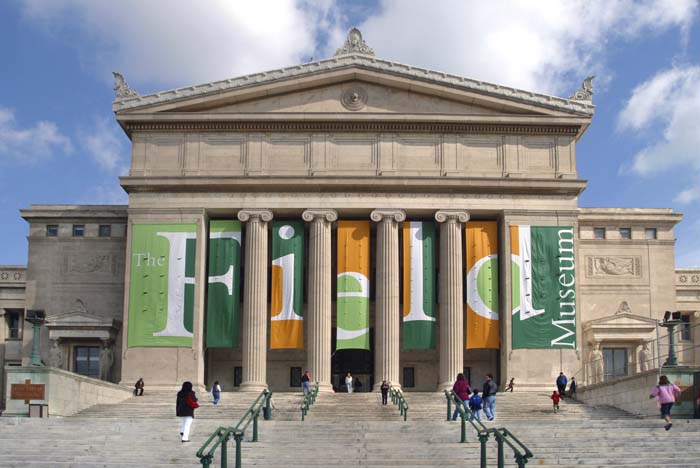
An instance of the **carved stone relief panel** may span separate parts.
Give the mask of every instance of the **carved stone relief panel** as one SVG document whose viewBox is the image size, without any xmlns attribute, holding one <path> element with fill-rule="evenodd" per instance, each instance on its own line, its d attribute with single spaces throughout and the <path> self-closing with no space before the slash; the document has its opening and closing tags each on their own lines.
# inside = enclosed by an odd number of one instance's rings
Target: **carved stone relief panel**
<svg viewBox="0 0 700 468">
<path fill-rule="evenodd" d="M 590 277 L 610 276 L 617 277 L 641 277 L 641 258 L 636 256 L 586 256 L 586 275 Z"/>
<path fill-rule="evenodd" d="M 329 138 L 330 144 L 327 149 L 332 153 L 330 158 L 332 171 L 340 174 L 349 172 L 356 173 L 376 174 L 378 155 L 378 149 L 377 138 L 371 135 L 331 135 Z"/>
<path fill-rule="evenodd" d="M 245 151 L 246 145 L 245 139 L 235 135 L 219 134 L 203 134 L 200 146 L 199 169 L 201 174 L 222 175 L 239 175 L 244 173 L 245 165 Z"/>
<path fill-rule="evenodd" d="M 465 171 L 466 175 L 474 175 L 472 174 L 486 175 L 490 173 L 494 175 L 502 173 L 504 161 L 504 151 L 503 138 L 499 136 L 485 136 L 480 136 L 466 137 L 461 140 L 460 149 L 463 170 Z"/>
<path fill-rule="evenodd" d="M 440 175 L 442 166 L 442 159 L 441 136 L 433 137 L 425 136 L 409 137 L 399 136 L 396 141 L 398 145 L 397 162 L 397 168 L 400 173 L 405 174 Z"/>
<path fill-rule="evenodd" d="M 148 136 L 148 142 L 146 146 L 146 163 L 145 172 L 150 175 L 167 174 L 178 174 L 182 172 L 184 161 L 184 135 L 156 135 Z"/>
<path fill-rule="evenodd" d="M 521 149 L 523 153 L 525 161 L 525 166 L 528 172 L 541 173 L 551 173 L 555 171 L 556 165 L 556 148 L 553 137 L 536 137 L 521 137 L 520 141 Z"/>
<path fill-rule="evenodd" d="M 61 264 L 61 279 L 64 281 L 75 281 L 79 280 L 88 282 L 113 281 L 121 274 L 118 257 L 114 254 L 98 254 L 85 252 L 87 253 L 68 253 L 63 256 L 63 260 Z"/>
<path fill-rule="evenodd" d="M 311 161 L 311 143 L 310 135 L 301 136 L 297 135 L 280 135 L 267 137 L 264 147 L 264 159 L 266 163 L 266 173 L 273 174 L 305 175 L 310 173 Z"/>
</svg>

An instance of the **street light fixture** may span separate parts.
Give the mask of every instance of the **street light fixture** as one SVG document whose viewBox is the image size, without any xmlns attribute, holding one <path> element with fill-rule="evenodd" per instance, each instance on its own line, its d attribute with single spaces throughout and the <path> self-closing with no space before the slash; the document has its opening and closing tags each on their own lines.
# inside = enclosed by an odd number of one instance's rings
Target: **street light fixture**
<svg viewBox="0 0 700 468">
<path fill-rule="evenodd" d="M 40 327 L 46 322 L 46 315 L 44 310 L 28 309 L 25 315 L 25 320 L 33 325 L 33 340 L 30 361 L 31 366 L 43 366 L 43 365 L 39 351 L 40 331 Z"/>
<path fill-rule="evenodd" d="M 675 337 L 674 333 L 676 325 L 681 324 L 681 312 L 676 312 L 666 311 L 664 315 L 663 322 L 659 325 L 668 329 L 669 339 L 669 350 L 667 359 L 661 367 L 674 367 L 678 365 L 675 349 Z"/>
</svg>

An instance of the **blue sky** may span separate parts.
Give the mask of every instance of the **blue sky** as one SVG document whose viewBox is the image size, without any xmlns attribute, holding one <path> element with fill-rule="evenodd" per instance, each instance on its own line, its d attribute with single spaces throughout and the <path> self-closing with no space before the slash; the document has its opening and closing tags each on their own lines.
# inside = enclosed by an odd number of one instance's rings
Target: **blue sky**
<svg viewBox="0 0 700 468">
<path fill-rule="evenodd" d="M 638 1 L 625 0 L 505 1 L 496 2 L 392 0 L 377 1 L 281 0 L 247 2 L 224 0 L 185 1 L 11 0 L 0 3 L 0 204 L 0 264 L 25 264 L 27 225 L 19 216 L 19 209 L 42 203 L 102 204 L 127 202 L 116 178 L 128 169 L 129 142 L 115 123 L 110 107 L 113 96 L 111 71 L 122 71 L 131 86 L 143 93 L 206 82 L 332 56 L 350 27 L 358 26 L 379 57 L 492 82 L 565 97 L 573 93 L 586 75 L 596 74 L 594 102 L 598 106 L 592 125 L 578 144 L 577 160 L 580 177 L 590 181 L 579 205 L 601 207 L 669 207 L 685 214 L 677 230 L 677 266 L 700 266 L 700 8 L 694 0 Z"/>
</svg>

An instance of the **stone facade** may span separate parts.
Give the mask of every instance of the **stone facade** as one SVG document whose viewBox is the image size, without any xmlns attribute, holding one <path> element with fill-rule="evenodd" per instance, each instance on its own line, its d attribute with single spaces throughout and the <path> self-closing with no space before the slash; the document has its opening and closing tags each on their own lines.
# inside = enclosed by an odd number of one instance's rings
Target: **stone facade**
<svg viewBox="0 0 700 468">
<path fill-rule="evenodd" d="M 132 143 L 131 171 L 119 181 L 129 195 L 129 207 L 35 207 L 21 212 L 30 226 L 25 308 L 46 308 L 50 324 L 41 338 L 45 359 L 51 336 L 69 346 L 71 317 L 80 316 L 90 340 L 102 340 L 102 346 L 114 336 L 114 361 L 109 380 L 131 384 L 142 376 L 150 386 L 171 388 L 188 379 L 203 387 L 218 379 L 226 389 L 233 389 L 238 371 L 242 389 L 290 390 L 290 367 L 308 368 L 326 391 L 336 382 L 331 357 L 331 333 L 336 321 L 332 281 L 335 270 L 335 221 L 340 220 L 371 220 L 372 275 L 371 328 L 374 334 L 372 377 L 404 384 L 404 369 L 413 368 L 414 386 L 406 390 L 431 391 L 450 384 L 456 373 L 468 367 L 476 384 L 490 371 L 503 383 L 514 376 L 520 387 L 551 385 L 561 369 L 585 381 L 584 361 L 597 339 L 605 345 L 635 347 L 647 337 L 644 324 L 660 318 L 665 310 L 674 310 L 684 288 L 674 281 L 674 227 L 682 217 L 670 210 L 579 208 L 578 197 L 586 186 L 576 170 L 576 144 L 592 121 L 591 81 L 570 99 L 544 96 L 380 60 L 351 48 L 332 59 L 200 86 L 142 96 L 130 89 L 119 74 L 113 111 Z M 125 237 L 136 223 L 193 223 L 197 230 L 192 347 L 127 347 L 131 248 Z M 513 349 L 510 332 L 512 324 L 510 225 L 573 226 L 576 233 L 577 349 Z M 402 351 L 399 289 L 401 252 L 397 230 L 403 220 L 438 220 L 440 286 L 436 349 Z M 269 270 L 267 221 L 304 219 L 309 253 L 305 283 L 305 349 L 299 350 L 268 349 L 269 299 L 266 294 Z M 245 224 L 242 346 L 229 349 L 205 349 L 207 234 L 210 219 L 239 219 Z M 469 219 L 499 223 L 500 350 L 464 349 L 464 224 Z M 621 325 L 610 320 L 625 302 L 624 314 L 641 317 L 618 336 L 606 332 Z M 76 240 L 71 234 L 72 224 L 85 224 L 85 237 Z M 97 237 L 100 224 L 111 224 L 113 234 L 107 239 Z M 57 238 L 46 238 L 49 224 L 59 225 Z M 29 341 L 25 332 L 23 363 L 27 361 Z M 65 348 L 65 364 L 70 371 L 70 350 Z M 88 316 L 99 319 L 91 326 L 85 323 Z"/>
</svg>

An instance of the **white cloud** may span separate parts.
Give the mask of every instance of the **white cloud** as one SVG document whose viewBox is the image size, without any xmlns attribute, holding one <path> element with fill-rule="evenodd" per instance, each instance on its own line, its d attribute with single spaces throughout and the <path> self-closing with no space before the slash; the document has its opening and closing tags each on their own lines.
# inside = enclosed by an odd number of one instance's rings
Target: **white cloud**
<svg viewBox="0 0 700 468">
<path fill-rule="evenodd" d="M 638 131 L 650 138 L 651 142 L 634 156 L 630 169 L 634 173 L 645 177 L 679 167 L 700 173 L 700 66 L 695 66 L 675 67 L 667 70 L 663 70 L 634 89 L 631 96 L 619 116 L 618 127 L 622 130 Z M 674 201 L 686 205 L 700 198 L 700 183 L 680 191 Z M 696 179 L 700 181 L 700 174 Z M 656 127 L 662 130 L 655 131 Z"/>
<path fill-rule="evenodd" d="M 477 3 L 454 0 L 440 2 L 417 0 L 384 0 L 380 15 L 369 18 L 361 28 L 367 40 L 382 56 L 406 63 L 430 67 L 482 80 L 533 90 L 566 95 L 572 94 L 582 79 L 589 74 L 598 74 L 605 81 L 605 58 L 610 39 L 619 38 L 629 40 L 679 27 L 684 38 L 697 15 L 698 5 L 694 0 L 639 1 L 625 0 L 532 1 L 522 0 Z"/>
<path fill-rule="evenodd" d="M 0 106 L 0 157 L 4 157 L 30 163 L 34 163 L 48 158 L 58 153 L 68 154 L 73 150 L 70 138 L 61 133 L 55 123 L 48 121 L 39 121 L 34 126 L 23 128 L 17 125 L 14 110 L 6 108 Z"/>
<path fill-rule="evenodd" d="M 126 138 L 116 122 L 109 121 L 103 118 L 97 118 L 95 121 L 95 127 L 88 132 L 80 132 L 79 139 L 85 153 L 95 161 L 100 168 L 108 172 L 119 175 L 125 175 L 128 171 L 128 150 L 125 144 Z"/>
<path fill-rule="evenodd" d="M 127 204 L 128 200 L 127 195 L 116 180 L 112 182 L 107 182 L 91 186 L 85 193 L 79 203 L 93 205 L 122 205 Z"/>
<path fill-rule="evenodd" d="M 331 28 L 331 2 L 308 0 L 299 5 L 292 0 L 265 0 L 247 1 L 213 0 L 194 2 L 186 0 L 143 1 L 139 0 L 104 1 L 86 0 L 23 0 L 24 13 L 27 18 L 43 26 L 58 37 L 77 38 L 73 45 L 81 49 L 83 60 L 107 79 L 111 79 L 111 71 L 122 71 L 132 86 L 145 83 L 170 86 L 196 84 L 299 63 L 303 59 L 313 55 L 315 35 L 318 27 Z M 78 34 L 63 34 L 77 28 Z"/>
</svg>

